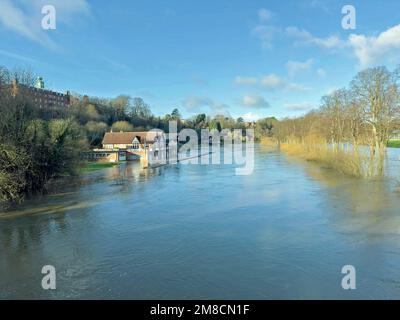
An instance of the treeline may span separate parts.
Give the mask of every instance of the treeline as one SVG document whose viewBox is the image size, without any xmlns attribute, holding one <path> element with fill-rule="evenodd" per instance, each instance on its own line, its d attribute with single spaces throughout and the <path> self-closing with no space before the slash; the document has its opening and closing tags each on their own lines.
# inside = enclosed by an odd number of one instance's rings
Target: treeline
<svg viewBox="0 0 400 320">
<path fill-rule="evenodd" d="M 61 112 L 57 115 L 50 115 L 39 108 L 28 95 L 23 94 L 23 90 L 13 93 L 11 83 L 16 78 L 21 85 L 33 86 L 35 80 L 31 73 L 22 70 L 13 72 L 0 67 L 0 204 L 10 201 L 21 201 L 25 195 L 35 192 L 45 190 L 47 182 L 56 177 L 74 173 L 79 163 L 80 153 L 86 146 L 86 139 L 84 131 L 72 117 L 67 117 Z"/>
<path fill-rule="evenodd" d="M 274 118 L 268 118 L 255 122 L 246 122 L 240 117 L 236 119 L 222 115 L 217 115 L 212 117 L 202 113 L 193 116 L 187 119 L 183 119 L 179 110 L 175 107 L 171 113 L 164 116 L 156 116 L 152 113 L 149 105 L 141 98 L 133 98 L 127 95 L 122 95 L 112 99 L 101 99 L 96 97 L 78 96 L 74 96 L 70 109 L 72 115 L 85 130 L 87 135 L 88 141 L 90 146 L 100 146 L 104 133 L 110 130 L 117 132 L 121 131 L 125 132 L 130 131 L 144 131 L 157 128 L 167 132 L 169 131 L 169 121 L 173 120 L 178 122 L 178 130 L 185 128 L 190 128 L 200 132 L 201 129 L 242 129 L 251 128 L 255 129 L 256 138 L 260 138 L 264 135 L 271 135 L 273 126 L 278 121 Z"/>
<path fill-rule="evenodd" d="M 347 88 L 337 90 L 323 97 L 319 108 L 301 117 L 292 119 L 284 119 L 277 124 L 272 132 L 280 144 L 286 144 L 285 148 L 290 149 L 289 144 L 294 149 L 296 144 L 301 144 L 308 153 L 318 150 L 328 150 L 332 156 L 339 153 L 343 162 L 345 152 L 354 158 L 363 159 L 366 153 L 364 148 L 360 151 L 361 146 L 369 146 L 369 165 L 361 163 L 357 170 L 364 171 L 363 175 L 372 175 L 378 173 L 382 173 L 384 157 L 387 144 L 393 131 L 400 128 L 400 68 L 390 72 L 386 67 L 377 67 L 364 70 L 358 73 Z M 374 163 L 376 170 L 372 170 Z"/>
<path fill-rule="evenodd" d="M 178 130 L 185 128 L 192 128 L 199 131 L 205 128 L 220 130 L 251 127 L 255 129 L 257 137 L 271 134 L 275 118 L 265 119 L 256 123 L 246 123 L 242 118 L 234 119 L 222 115 L 211 117 L 203 113 L 194 116 L 188 119 L 183 120 L 178 108 L 174 108 L 171 113 L 162 117 L 153 115 L 149 105 L 141 98 L 132 98 L 126 95 L 121 95 L 115 98 L 109 99 L 76 95 L 71 96 L 71 105 L 67 108 L 41 108 L 35 103 L 28 90 L 19 90 L 13 93 L 12 82 L 17 79 L 19 86 L 34 86 L 36 78 L 30 71 L 24 70 L 11 71 L 0 67 L 0 205 L 9 202 L 19 202 L 28 194 L 46 192 L 50 181 L 63 176 L 76 175 L 81 164 L 81 152 L 100 146 L 104 133 L 110 130 L 117 131 L 142 131 L 158 128 L 168 132 L 169 120 L 176 120 L 178 124 Z"/>
</svg>

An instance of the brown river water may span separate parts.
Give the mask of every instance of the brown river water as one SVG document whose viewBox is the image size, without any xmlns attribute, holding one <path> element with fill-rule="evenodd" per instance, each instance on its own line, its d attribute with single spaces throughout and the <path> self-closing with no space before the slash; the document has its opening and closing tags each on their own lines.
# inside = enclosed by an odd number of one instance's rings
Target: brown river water
<svg viewBox="0 0 400 320">
<path fill-rule="evenodd" d="M 0 213 L 0 298 L 46 299 L 101 298 L 130 299 L 360 299 L 400 299 L 400 150 L 392 149 L 388 150 L 387 178 L 380 180 L 365 180 L 346 177 L 316 164 L 294 160 L 277 151 L 264 150 L 261 146 L 255 145 L 255 171 L 249 176 L 236 176 L 233 165 L 187 165 L 179 164 L 144 170 L 135 162 L 86 174 L 81 185 L 67 186 L 56 193 L 31 199 L 10 211 Z M 344 290 L 341 286 L 343 265 L 353 265 L 357 272 L 357 290 Z M 41 286 L 43 265 L 51 265 L 56 268 L 57 290 L 45 291 Z"/>
</svg>

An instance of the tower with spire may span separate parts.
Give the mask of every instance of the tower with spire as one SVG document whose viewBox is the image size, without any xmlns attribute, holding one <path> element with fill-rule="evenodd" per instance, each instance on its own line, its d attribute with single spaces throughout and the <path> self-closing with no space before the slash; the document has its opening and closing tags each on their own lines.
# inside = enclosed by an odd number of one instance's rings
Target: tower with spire
<svg viewBox="0 0 400 320">
<path fill-rule="evenodd" d="M 36 82 L 35 87 L 38 89 L 44 89 L 45 87 L 44 81 L 42 77 L 38 77 Z"/>
</svg>

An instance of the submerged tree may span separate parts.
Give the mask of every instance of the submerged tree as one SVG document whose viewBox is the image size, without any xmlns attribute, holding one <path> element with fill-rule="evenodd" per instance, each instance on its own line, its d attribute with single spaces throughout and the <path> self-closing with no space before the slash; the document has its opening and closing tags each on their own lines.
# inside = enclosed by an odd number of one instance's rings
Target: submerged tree
<svg viewBox="0 0 400 320">
<path fill-rule="evenodd" d="M 386 147 L 391 135 L 394 130 L 399 128 L 400 120 L 400 93 L 399 89 L 400 69 L 391 72 L 384 67 L 377 67 L 368 69 L 358 73 L 351 83 L 350 88 L 337 90 L 323 97 L 320 108 L 311 112 L 304 116 L 292 119 L 284 119 L 277 124 L 274 133 L 279 142 L 290 143 L 301 143 L 311 157 L 311 145 L 314 145 L 314 149 L 323 154 L 325 158 L 329 149 L 336 153 L 331 156 L 338 161 L 347 161 L 347 165 L 357 172 L 367 171 L 363 173 L 370 176 L 383 173 L 383 164 Z M 365 163 L 365 152 L 359 149 L 360 144 L 370 146 L 370 153 L 369 162 Z M 351 153 L 351 157 L 346 158 Z"/>
</svg>

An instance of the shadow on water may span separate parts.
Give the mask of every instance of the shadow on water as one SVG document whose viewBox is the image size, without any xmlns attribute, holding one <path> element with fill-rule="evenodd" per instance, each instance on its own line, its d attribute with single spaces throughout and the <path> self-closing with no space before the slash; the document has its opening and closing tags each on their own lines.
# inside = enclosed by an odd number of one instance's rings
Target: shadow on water
<svg viewBox="0 0 400 320">
<path fill-rule="evenodd" d="M 106 227 L 103 222 L 95 213 L 102 212 L 102 207 L 108 207 L 108 202 L 112 201 L 112 208 L 121 208 L 114 198 L 140 191 L 150 179 L 162 175 L 165 168 L 156 168 L 143 170 L 138 163 L 127 163 L 119 166 L 92 172 L 84 175 L 79 180 L 69 181 L 52 193 L 42 196 L 32 197 L 22 204 L 8 209 L 0 213 L 0 298 L 15 297 L 24 299 L 39 298 L 75 297 L 95 285 L 96 276 L 83 277 L 88 274 L 95 274 L 100 264 L 98 255 L 94 254 L 97 250 L 96 243 L 101 242 L 95 240 L 103 235 L 102 229 Z M 74 283 L 67 292 L 58 293 L 40 290 L 41 276 L 41 267 L 46 264 L 50 264 L 56 267 L 63 266 L 63 270 L 57 274 L 60 283 L 74 277 Z M 111 207 L 112 214 L 117 214 Z M 95 234 L 91 230 L 97 230 Z"/>
<path fill-rule="evenodd" d="M 331 217 L 334 222 L 333 224 L 342 232 L 360 232 L 365 234 L 386 235 L 400 235 L 400 194 L 398 191 L 400 171 L 393 170 L 399 168 L 398 150 L 390 150 L 387 159 L 385 176 L 373 179 L 366 179 L 349 177 L 332 169 L 322 167 L 315 163 L 309 163 L 288 158 L 289 163 L 300 165 L 304 168 L 304 172 L 323 187 L 320 191 L 323 195 L 326 202 L 326 207 L 335 208 L 335 214 Z"/>
<path fill-rule="evenodd" d="M 12 206 L 0 212 L 0 219 L 10 219 L 25 216 L 31 216 L 63 213 L 69 211 L 84 209 L 95 205 L 98 200 L 87 198 L 77 201 L 83 188 L 94 187 L 98 192 L 104 185 L 113 186 L 124 186 L 128 188 L 135 183 L 142 183 L 156 176 L 162 175 L 165 167 L 142 169 L 137 161 L 131 163 L 125 163 L 121 165 L 88 173 L 78 178 L 66 179 L 56 185 L 54 189 L 49 194 L 33 196 L 21 204 Z"/>
</svg>

